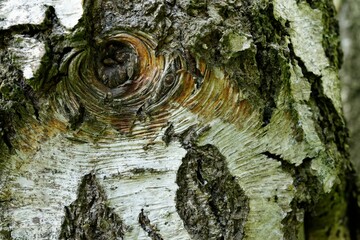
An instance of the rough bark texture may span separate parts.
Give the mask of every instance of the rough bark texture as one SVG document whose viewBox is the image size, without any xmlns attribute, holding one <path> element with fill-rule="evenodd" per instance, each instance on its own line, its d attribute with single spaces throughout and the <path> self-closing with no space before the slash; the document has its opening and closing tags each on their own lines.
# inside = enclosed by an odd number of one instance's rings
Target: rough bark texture
<svg viewBox="0 0 360 240">
<path fill-rule="evenodd" d="M 60 239 L 67 239 L 71 240 L 82 239 L 97 239 L 101 240 L 114 239 L 121 239 L 124 235 L 126 228 L 119 218 L 110 208 L 106 206 L 106 198 L 104 193 L 96 179 L 95 175 L 91 174 L 87 174 L 83 178 L 79 187 L 79 192 L 77 196 L 77 200 L 69 206 L 65 206 L 65 218 L 61 228 Z"/>
<path fill-rule="evenodd" d="M 53 0 L 40 15 L 27 14 L 25 20 L 11 18 L 11 0 L 1 4 L 0 13 L 3 17 L 0 23 L 0 102 L 1 151 L 0 160 L 0 233 L 4 239 L 290 239 L 348 239 L 356 237 L 356 228 L 347 214 L 357 205 L 353 200 L 352 172 L 347 153 L 347 134 L 342 113 L 338 75 L 340 52 L 334 5 L 328 1 L 263 0 L 253 1 L 210 1 L 170 0 L 136 1 L 86 0 L 83 4 L 83 14 L 76 25 L 77 13 L 64 14 L 60 4 Z"/>
</svg>

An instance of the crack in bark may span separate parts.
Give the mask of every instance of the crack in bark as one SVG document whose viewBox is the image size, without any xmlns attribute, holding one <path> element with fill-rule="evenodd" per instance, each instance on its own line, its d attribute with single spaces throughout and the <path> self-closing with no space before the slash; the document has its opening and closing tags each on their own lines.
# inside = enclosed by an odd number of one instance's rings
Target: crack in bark
<svg viewBox="0 0 360 240">
<path fill-rule="evenodd" d="M 274 8 L 272 3 L 270 2 L 266 7 L 259 9 L 259 13 L 255 14 L 249 14 L 247 16 L 251 23 L 251 30 L 256 48 L 255 61 L 256 59 L 256 69 L 259 75 L 259 82 L 257 85 L 257 92 L 261 101 L 264 101 L 263 114 L 263 127 L 267 126 L 270 123 L 273 111 L 277 108 L 276 104 L 279 91 L 288 80 L 289 72 L 286 59 L 287 55 L 286 49 L 284 46 L 285 38 L 289 35 L 286 28 L 274 17 Z M 254 5 L 250 2 L 247 2 L 248 5 Z"/>
<path fill-rule="evenodd" d="M 11 59 L 7 51 L 0 51 L 0 62 L 4 63 L 0 69 L 0 138 L 11 153 L 13 149 L 12 140 L 16 134 L 15 126 L 26 119 L 32 114 L 33 114 L 37 120 L 39 116 L 38 111 L 39 108 L 37 99 L 33 90 L 26 82 L 20 70 L 19 70 L 11 63 Z"/>
<path fill-rule="evenodd" d="M 344 121 L 342 117 L 338 114 L 332 101 L 327 97 L 323 91 L 321 76 L 319 76 L 313 73 L 308 71 L 304 63 L 301 58 L 296 55 L 293 46 L 291 42 L 289 44 L 290 55 L 292 59 L 297 61 L 297 64 L 301 69 L 303 76 L 310 82 L 311 86 L 311 100 L 314 101 L 313 104 L 309 103 L 309 106 L 312 108 L 312 112 L 319 112 L 319 116 L 314 123 L 317 124 L 317 128 L 318 136 L 322 138 L 322 143 L 335 142 L 338 150 L 340 152 L 347 158 L 348 152 L 346 148 L 348 141 L 348 131 L 344 125 Z"/>
<path fill-rule="evenodd" d="M 56 74 L 50 75 L 47 73 L 54 70 L 60 64 L 56 64 L 54 60 L 54 51 L 57 41 L 53 33 L 54 28 L 61 28 L 59 20 L 56 15 L 54 7 L 48 6 L 45 12 L 44 20 L 39 24 L 20 24 L 12 26 L 7 29 L 0 30 L 0 48 L 1 52 L 0 61 L 4 63 L 3 67 L 0 72 L 1 79 L 0 82 L 2 86 L 0 90 L 0 100 L 2 103 L 0 109 L 0 116 L 2 120 L 0 122 L 0 137 L 11 153 L 13 147 L 12 140 L 16 133 L 14 127 L 20 125 L 20 122 L 26 122 L 27 117 L 34 116 L 37 121 L 40 121 L 40 112 L 39 99 L 42 96 L 40 92 L 44 93 L 48 91 L 48 87 L 43 88 L 47 78 L 53 85 L 59 69 L 56 70 Z M 47 51 L 42 60 L 42 64 L 35 77 L 26 82 L 20 70 L 14 65 L 10 55 L 5 48 L 9 45 L 9 42 L 18 34 L 29 36 L 41 41 L 45 42 Z M 7 91 L 6 85 L 11 85 L 11 91 Z M 58 62 L 63 57 L 58 57 Z M 8 109 L 9 105 L 11 109 Z"/>
<path fill-rule="evenodd" d="M 151 237 L 152 240 L 163 240 L 163 239 L 155 225 L 153 225 L 148 217 L 144 212 L 144 209 L 141 209 L 141 213 L 140 211 L 138 218 L 138 221 L 142 229 L 146 232 L 147 232 L 149 237 Z"/>
<path fill-rule="evenodd" d="M 297 166 L 284 159 L 279 155 L 268 151 L 260 153 L 269 158 L 280 162 L 283 170 L 291 175 L 294 180 L 293 184 L 297 191 L 298 192 L 293 199 L 290 204 L 292 211 L 287 213 L 286 217 L 281 221 L 284 226 L 284 235 L 286 239 L 293 239 L 292 236 L 297 236 L 302 233 L 298 232 L 303 228 L 299 226 L 303 224 L 303 222 L 299 216 L 307 216 L 306 219 L 305 235 L 308 231 L 306 226 L 313 221 L 312 220 L 307 213 L 312 211 L 314 207 L 319 201 L 323 193 L 322 186 L 318 179 L 316 175 L 314 175 L 311 169 L 311 165 L 313 158 L 305 158 L 300 165 Z M 312 188 L 308 188 L 308 186 L 312 186 Z"/>
<path fill-rule="evenodd" d="M 48 6 L 45 12 L 45 16 L 43 22 L 39 24 L 21 24 L 10 26 L 9 28 L 5 29 L 0 29 L 0 48 L 6 47 L 8 42 L 12 39 L 14 35 L 19 34 L 34 37 L 39 40 L 49 33 L 46 32 L 50 29 L 52 29 L 55 24 L 60 25 L 59 21 L 56 15 L 55 10 L 53 6 Z"/>
<path fill-rule="evenodd" d="M 312 174 L 311 167 L 311 163 L 314 158 L 305 158 L 300 165 L 296 166 L 296 165 L 291 163 L 287 160 L 282 158 L 281 155 L 275 154 L 268 151 L 260 153 L 269 158 L 280 162 L 283 170 L 291 175 L 294 180 L 294 185 L 299 191 L 300 189 L 303 195 L 312 196 L 311 200 L 313 200 L 309 206 L 310 207 L 317 201 L 318 197 L 314 197 L 322 192 L 321 185 L 316 176 Z M 301 208 L 305 207 L 305 199 L 299 199 L 295 198 L 302 207 Z M 316 186 L 310 191 L 305 188 L 309 185 Z M 295 200 L 292 201 L 295 202 Z"/>
</svg>

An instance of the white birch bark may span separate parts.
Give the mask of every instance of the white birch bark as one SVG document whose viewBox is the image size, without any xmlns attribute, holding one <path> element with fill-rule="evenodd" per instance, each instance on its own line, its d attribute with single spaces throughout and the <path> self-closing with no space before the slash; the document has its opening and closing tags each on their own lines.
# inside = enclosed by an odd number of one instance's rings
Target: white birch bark
<svg viewBox="0 0 360 240">
<path fill-rule="evenodd" d="M 337 236 L 341 239 L 350 239 L 350 231 L 347 226 L 344 174 L 347 162 L 341 149 L 345 142 L 327 139 L 327 134 L 339 134 L 321 118 L 332 112 L 336 115 L 335 126 L 343 124 L 337 65 L 326 53 L 329 49 L 323 44 L 323 35 L 327 33 L 323 21 L 325 13 L 305 2 L 274 0 L 263 14 L 287 31 L 281 43 L 270 42 L 261 46 L 255 32 L 229 28 L 222 32 L 218 42 L 222 59 L 217 63 L 211 59 L 212 41 L 202 43 L 201 36 L 214 26 L 227 21 L 221 9 L 243 8 L 242 3 L 209 3 L 205 20 L 178 20 L 171 19 L 164 9 L 170 6 L 179 11 L 179 19 L 183 18 L 181 11 L 201 16 L 202 7 L 190 8 L 190 1 L 157 1 L 140 3 L 84 1 L 84 12 L 80 1 L 9 1 L 0 2 L 0 27 L 5 35 L 14 33 L 5 47 L 14 67 L 22 71 L 23 80 L 34 89 L 38 107 L 22 122 L 13 126 L 15 134 L 8 141 L 9 152 L 1 154 L 0 197 L 0 233 L 11 239 L 71 239 L 96 229 L 97 239 L 296 239 L 323 239 Z M 42 25 L 48 5 L 53 6 L 59 21 L 54 21 L 50 36 L 40 37 L 13 29 L 20 24 Z M 268 62 L 281 68 L 281 76 L 269 83 L 257 79 L 266 77 L 260 69 L 267 66 L 260 48 L 266 46 L 266 51 L 288 52 L 288 59 L 277 58 L 280 62 Z M 106 64 L 102 73 L 91 65 L 104 45 L 108 61 L 114 61 L 110 52 L 115 51 L 128 61 L 123 68 L 113 68 L 113 62 Z M 41 85 L 36 85 L 43 67 L 51 62 L 58 65 L 58 73 L 47 77 L 51 91 L 41 94 Z M 241 78 L 230 66 L 240 59 L 255 60 L 256 73 Z M 273 84 L 277 94 L 263 93 L 265 101 L 253 96 L 251 85 L 246 90 L 246 84 L 252 81 L 257 85 Z M 75 43 L 77 33 L 90 30 L 95 35 L 92 44 L 86 45 L 87 32 Z M 52 46 L 52 55 L 63 49 L 60 60 L 43 60 Z M 183 29 L 183 42 L 175 41 L 179 36 L 170 32 L 171 27 Z M 198 45 L 197 40 L 207 55 L 193 50 L 188 57 L 187 49 Z M 317 209 L 322 202 L 332 201 L 333 209 Z M 94 180 L 84 187 L 84 178 L 91 175 Z M 89 209 L 80 208 L 82 202 L 91 201 Z M 317 228 L 317 221 L 329 223 L 325 228 Z M 149 12 L 149 21 L 136 17 Z M 128 11 L 122 20 L 116 17 L 123 11 Z M 98 14 L 98 10 L 113 13 L 105 16 Z M 170 33 L 166 39 L 158 37 L 166 31 Z M 270 114 L 264 114 L 271 100 Z M 83 225 L 74 226 L 81 221 L 77 217 L 85 219 Z M 113 43 L 115 50 L 111 50 L 106 42 Z M 256 0 L 252 7 L 262 9 Z M 311 222 L 304 225 L 306 213 Z M 326 220 L 316 216 L 323 212 Z M 86 25 L 90 19 L 95 27 Z M 320 95 L 313 96 L 313 92 L 318 90 Z M 340 193 L 331 199 L 338 188 Z M 107 87 L 115 82 L 118 87 Z M 74 227 L 82 234 L 72 232 Z M 4 80 L 0 88 L 6 88 Z M 93 49 L 93 44 L 101 46 Z"/>
</svg>

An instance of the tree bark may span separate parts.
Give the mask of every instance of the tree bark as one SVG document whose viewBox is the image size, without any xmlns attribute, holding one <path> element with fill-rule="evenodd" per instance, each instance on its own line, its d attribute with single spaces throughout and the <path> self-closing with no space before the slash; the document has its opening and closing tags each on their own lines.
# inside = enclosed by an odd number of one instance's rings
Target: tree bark
<svg viewBox="0 0 360 240">
<path fill-rule="evenodd" d="M 334 6 L 328 1 L 273 0 L 269 1 L 196 1 L 178 0 L 131 1 L 85 0 L 81 11 L 79 2 L 66 9 L 67 3 L 53 1 L 45 7 L 37 3 L 25 13 L 19 11 L 32 1 L 21 3 L 8 0 L 0 4 L 0 60 L 0 125 L 1 129 L 0 182 L 0 237 L 7 239 L 356 239 L 355 213 L 357 206 L 354 193 L 354 174 L 348 158 L 347 135 L 341 105 L 338 72 L 340 57 L 338 31 Z"/>
</svg>

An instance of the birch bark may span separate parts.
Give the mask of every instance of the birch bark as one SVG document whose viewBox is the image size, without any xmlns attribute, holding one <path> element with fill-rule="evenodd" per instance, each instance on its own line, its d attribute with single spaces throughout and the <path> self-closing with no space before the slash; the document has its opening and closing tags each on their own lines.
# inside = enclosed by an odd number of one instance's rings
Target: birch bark
<svg viewBox="0 0 360 240">
<path fill-rule="evenodd" d="M 123 1 L 97 0 L 75 1 L 9 1 L 0 3 L 0 77 L 1 152 L 0 233 L 4 239 L 349 239 L 355 235 L 348 213 L 356 205 L 352 198 L 352 172 L 347 153 L 347 133 L 344 123 L 340 97 L 338 74 L 340 52 L 334 6 L 328 1 L 273 0 L 269 1 L 189 1 L 185 0 Z"/>
</svg>

